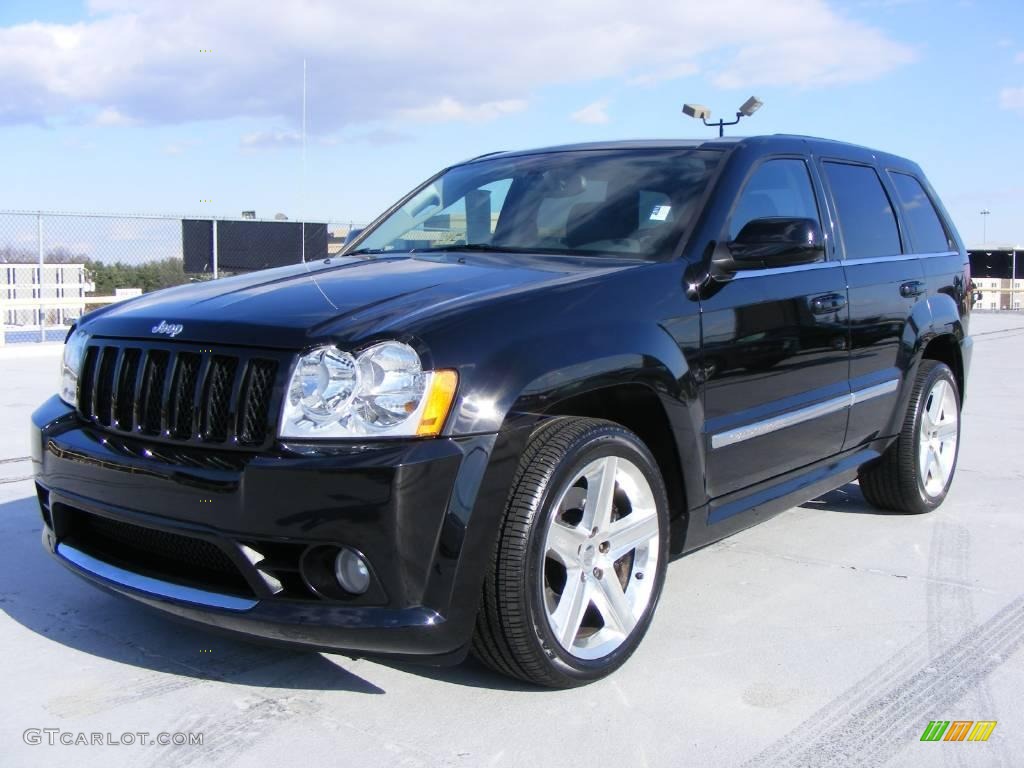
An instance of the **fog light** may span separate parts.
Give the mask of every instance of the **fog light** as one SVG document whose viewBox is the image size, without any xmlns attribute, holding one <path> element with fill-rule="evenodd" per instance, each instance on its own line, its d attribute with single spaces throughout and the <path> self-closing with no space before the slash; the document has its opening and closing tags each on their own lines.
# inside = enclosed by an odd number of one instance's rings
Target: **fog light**
<svg viewBox="0 0 1024 768">
<path fill-rule="evenodd" d="M 335 577 L 343 589 L 352 594 L 363 594 L 369 588 L 370 576 L 367 564 L 360 555 L 348 548 L 342 548 L 335 559 Z"/>
</svg>

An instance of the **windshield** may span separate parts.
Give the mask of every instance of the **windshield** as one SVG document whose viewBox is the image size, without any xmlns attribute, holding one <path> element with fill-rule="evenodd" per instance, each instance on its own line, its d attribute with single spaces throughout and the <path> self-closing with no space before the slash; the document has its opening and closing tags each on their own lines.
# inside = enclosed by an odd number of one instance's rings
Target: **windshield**
<svg viewBox="0 0 1024 768">
<path fill-rule="evenodd" d="M 669 258 L 673 246 L 695 217 L 701 196 L 722 155 L 719 151 L 676 149 L 625 149 L 570 151 L 480 160 L 454 167 L 421 188 L 358 243 L 353 253 L 474 249 L 658 259 Z"/>
</svg>

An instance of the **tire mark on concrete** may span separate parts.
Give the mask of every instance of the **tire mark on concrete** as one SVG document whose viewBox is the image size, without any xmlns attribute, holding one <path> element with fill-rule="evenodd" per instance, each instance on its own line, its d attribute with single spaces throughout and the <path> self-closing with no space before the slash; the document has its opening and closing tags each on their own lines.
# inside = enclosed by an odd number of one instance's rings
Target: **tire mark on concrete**
<svg viewBox="0 0 1024 768">
<path fill-rule="evenodd" d="M 66 616 L 51 615 L 61 622 L 59 630 L 76 634 L 78 639 L 73 646 L 93 653 L 91 645 L 103 650 L 99 655 L 146 669 L 146 673 L 126 687 L 118 688 L 87 683 L 80 690 L 53 698 L 45 704 L 47 710 L 58 717 L 69 718 L 93 715 L 213 681 L 233 681 L 271 669 L 276 665 L 302 659 L 310 663 L 319 656 L 294 654 L 275 648 L 240 643 L 231 647 L 230 652 L 208 660 L 197 659 L 191 664 L 178 653 L 159 653 L 130 639 L 104 629 L 94 624 L 71 620 Z"/>
<path fill-rule="evenodd" d="M 826 568 L 855 571 L 862 574 L 902 579 L 914 582 L 926 582 L 934 578 L 942 581 L 945 577 L 928 575 L 923 576 L 897 573 L 877 568 L 858 566 L 848 563 L 841 563 L 833 560 L 813 557 L 805 555 L 793 555 L 769 551 L 755 547 L 748 546 L 741 543 L 725 542 L 718 548 L 741 553 L 782 560 L 800 565 L 825 567 Z M 981 592 L 996 593 L 998 590 L 972 585 L 960 580 L 960 582 L 954 582 L 952 586 Z"/>
<path fill-rule="evenodd" d="M 938 519 L 934 523 L 929 555 L 928 571 L 930 578 L 927 587 L 927 627 L 930 655 L 936 656 L 948 648 L 975 623 L 973 595 L 969 580 L 971 548 L 970 528 L 954 522 Z M 960 749 L 941 751 L 945 764 L 959 768 L 977 763 L 977 758 L 983 758 L 986 766 L 1001 767 L 1012 765 L 1003 742 L 997 740 L 991 744 L 984 754 Z M 966 704 L 960 704 L 961 714 L 979 719 L 996 719 L 995 705 L 987 677 L 965 696 Z M 922 714 L 923 719 L 946 719 L 952 716 L 949 712 L 930 711 Z"/>
<path fill-rule="evenodd" d="M 902 747 L 919 736 L 927 712 L 948 711 L 1024 645 L 1024 595 L 1006 605 L 987 621 L 964 634 L 939 655 L 927 658 L 928 635 L 922 636 L 780 740 L 746 762 L 743 766 L 797 766 L 812 768 L 837 765 L 871 767 L 882 766 Z M 917 664 L 908 669 L 908 660 L 918 659 Z"/>
<path fill-rule="evenodd" d="M 837 729 L 870 703 L 882 697 L 890 688 L 893 680 L 907 678 L 920 668 L 922 659 L 927 659 L 927 635 L 922 633 L 880 665 L 826 705 L 781 739 L 768 747 L 743 765 L 747 768 L 757 768 L 763 765 L 790 765 L 787 761 L 798 748 L 806 744 L 824 730 Z"/>
<path fill-rule="evenodd" d="M 235 701 L 236 711 L 226 715 L 216 716 L 209 713 L 196 717 L 190 716 L 180 721 L 170 730 L 174 732 L 204 733 L 204 742 L 201 747 L 187 748 L 171 746 L 161 749 L 150 764 L 155 768 L 183 768 L 194 765 L 222 765 L 236 760 L 284 723 L 299 717 L 309 718 L 320 708 L 310 697 L 284 696 L 269 690 L 256 695 L 248 696 Z"/>
<path fill-rule="evenodd" d="M 256 690 L 246 696 L 233 700 L 233 709 L 226 712 L 206 708 L 201 714 L 187 713 L 176 722 L 169 732 L 203 732 L 205 741 L 201 747 L 183 747 L 170 745 L 160 749 L 150 764 L 154 768 L 189 768 L 193 766 L 248 764 L 245 754 L 284 729 L 294 730 L 296 720 L 312 726 L 323 738 L 330 738 L 341 749 L 357 739 L 372 740 L 379 748 L 381 755 L 377 765 L 399 765 L 414 768 L 426 768 L 449 762 L 428 754 L 423 744 L 403 744 L 388 736 L 382 736 L 338 719 L 338 707 L 326 706 L 338 700 L 328 698 L 328 692 L 313 689 L 315 677 L 323 674 L 320 670 L 301 668 L 297 670 L 281 670 L 281 681 L 286 681 L 295 690 L 285 691 L 271 687 Z M 346 731 L 354 737 L 345 738 Z"/>
<path fill-rule="evenodd" d="M 209 667 L 199 672 L 183 673 L 171 667 L 146 674 L 121 688 L 112 690 L 107 687 L 90 683 L 83 685 L 80 692 L 73 692 L 53 698 L 46 705 L 48 712 L 63 718 L 71 718 L 94 715 L 212 682 L 228 682 L 254 672 L 267 670 L 277 664 L 286 663 L 293 660 L 267 648 L 263 653 L 242 653 L 225 663 Z"/>
<path fill-rule="evenodd" d="M 930 655 L 937 655 L 947 648 L 974 623 L 973 602 L 968 590 L 959 589 L 947 582 L 940 584 L 928 583 L 926 592 L 928 645 Z M 965 527 L 939 520 L 934 523 L 929 553 L 928 576 L 940 576 L 954 581 L 961 580 L 966 583 L 969 563 L 970 533 Z M 965 767 L 967 754 L 964 750 L 943 750 L 942 757 L 945 765 Z M 932 713 L 935 719 L 945 719 L 945 714 Z M 986 710 L 979 718 L 985 719 L 989 715 Z M 979 689 L 987 686 L 987 681 Z"/>
</svg>

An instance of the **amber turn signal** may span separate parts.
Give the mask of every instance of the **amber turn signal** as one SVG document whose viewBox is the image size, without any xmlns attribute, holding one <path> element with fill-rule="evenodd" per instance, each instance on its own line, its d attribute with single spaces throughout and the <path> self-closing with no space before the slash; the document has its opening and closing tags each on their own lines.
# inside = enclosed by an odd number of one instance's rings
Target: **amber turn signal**
<svg viewBox="0 0 1024 768">
<path fill-rule="evenodd" d="M 456 392 L 458 383 L 458 373 L 453 370 L 441 370 L 432 372 L 426 402 L 417 431 L 417 436 L 437 436 L 441 431 L 445 422 Z"/>
</svg>

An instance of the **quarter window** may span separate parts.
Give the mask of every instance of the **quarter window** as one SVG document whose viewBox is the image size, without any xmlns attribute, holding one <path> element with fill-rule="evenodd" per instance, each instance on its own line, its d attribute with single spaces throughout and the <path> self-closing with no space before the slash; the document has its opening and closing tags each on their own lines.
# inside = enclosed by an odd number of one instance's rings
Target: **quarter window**
<svg viewBox="0 0 1024 768">
<path fill-rule="evenodd" d="M 904 218 L 910 231 L 914 253 L 938 253 L 952 250 L 956 247 L 950 240 L 933 204 L 920 183 L 915 177 L 903 173 L 891 172 L 890 174 Z"/>
<path fill-rule="evenodd" d="M 839 223 L 847 259 L 874 258 L 897 255 L 902 252 L 898 228 L 891 203 L 875 170 L 868 166 L 831 162 L 825 162 L 823 168 L 836 205 Z"/>
<path fill-rule="evenodd" d="M 767 161 L 757 168 L 744 187 L 732 216 L 729 231 L 729 240 L 734 240 L 746 224 L 753 220 L 763 218 L 806 218 L 819 222 L 818 210 L 808 170 L 804 161 L 797 159 L 781 158 Z"/>
</svg>

